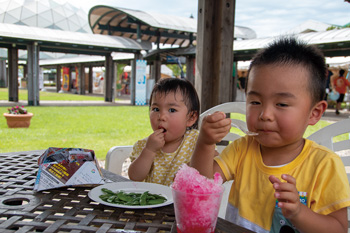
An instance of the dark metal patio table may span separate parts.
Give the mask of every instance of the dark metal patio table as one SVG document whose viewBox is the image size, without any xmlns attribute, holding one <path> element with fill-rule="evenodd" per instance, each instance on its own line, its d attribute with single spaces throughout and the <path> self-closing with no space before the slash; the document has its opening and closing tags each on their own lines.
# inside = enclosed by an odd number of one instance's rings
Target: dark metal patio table
<svg viewBox="0 0 350 233">
<path fill-rule="evenodd" d="M 45 151 L 30 151 L 28 152 L 4 153 L 0 155 L 0 232 L 70 232 L 74 233 L 85 232 L 176 232 L 176 225 L 173 205 L 158 208 L 146 209 L 125 209 L 106 206 L 92 200 L 87 196 L 92 187 L 73 187 L 53 189 L 39 192 L 33 191 L 37 169 L 38 171 L 37 159 Z M 215 232 L 252 232 L 222 219 L 218 217 L 218 221 Z M 105 178 L 117 182 L 129 181 L 128 179 L 102 169 Z"/>
</svg>

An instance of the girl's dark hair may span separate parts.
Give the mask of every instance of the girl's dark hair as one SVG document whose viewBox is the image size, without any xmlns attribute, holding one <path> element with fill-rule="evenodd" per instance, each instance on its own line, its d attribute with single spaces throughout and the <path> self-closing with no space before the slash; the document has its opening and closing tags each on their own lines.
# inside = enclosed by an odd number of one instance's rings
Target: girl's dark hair
<svg viewBox="0 0 350 233">
<path fill-rule="evenodd" d="M 160 80 L 155 84 L 150 97 L 149 107 L 151 107 L 152 103 L 153 96 L 157 94 L 162 94 L 166 95 L 170 93 L 175 93 L 179 90 L 184 99 L 185 105 L 187 106 L 188 110 L 188 114 L 197 114 L 197 121 L 189 128 L 194 129 L 198 129 L 198 124 L 200 109 L 199 99 L 196 91 L 192 83 L 187 80 L 183 79 L 173 78 L 165 78 Z"/>
<path fill-rule="evenodd" d="M 248 72 L 247 85 L 249 81 L 249 74 L 252 69 L 257 66 L 264 65 L 274 64 L 289 65 L 300 65 L 305 67 L 309 72 L 309 88 L 311 95 L 312 101 L 314 104 L 324 99 L 326 86 L 326 69 L 325 59 L 321 51 L 313 45 L 309 45 L 293 37 L 281 37 L 273 42 L 266 48 L 258 52 L 253 59 L 250 65 Z"/>
</svg>

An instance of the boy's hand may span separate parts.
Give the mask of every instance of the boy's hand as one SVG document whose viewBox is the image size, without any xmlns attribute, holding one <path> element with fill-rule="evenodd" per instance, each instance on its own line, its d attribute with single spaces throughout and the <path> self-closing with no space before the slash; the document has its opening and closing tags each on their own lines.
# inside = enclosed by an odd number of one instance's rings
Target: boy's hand
<svg viewBox="0 0 350 233">
<path fill-rule="evenodd" d="M 148 137 L 145 148 L 150 151 L 154 152 L 155 153 L 163 147 L 165 143 L 164 133 L 164 129 L 159 129 L 155 131 Z"/>
<path fill-rule="evenodd" d="M 214 144 L 221 141 L 223 137 L 225 137 L 230 130 L 231 126 L 231 119 L 227 118 L 226 117 L 225 113 L 221 112 L 215 112 L 215 113 L 208 115 L 204 117 L 202 123 L 198 140 L 205 144 L 210 145 Z"/>
<path fill-rule="evenodd" d="M 295 178 L 289 175 L 283 173 L 282 178 L 284 180 L 288 182 L 283 182 L 281 181 L 276 177 L 272 175 L 268 178 L 273 185 L 274 190 L 275 188 L 275 192 L 274 196 L 278 199 L 278 205 L 281 209 L 284 216 L 289 219 L 296 217 L 300 212 L 302 207 L 301 206 L 302 204 L 300 203 L 299 194 L 296 188 L 296 182 Z"/>
</svg>

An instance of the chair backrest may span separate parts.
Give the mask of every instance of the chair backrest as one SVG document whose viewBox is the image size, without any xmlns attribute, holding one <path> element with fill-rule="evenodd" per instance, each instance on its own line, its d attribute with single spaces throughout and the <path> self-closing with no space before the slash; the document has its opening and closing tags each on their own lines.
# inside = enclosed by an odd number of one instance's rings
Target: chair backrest
<svg viewBox="0 0 350 233">
<path fill-rule="evenodd" d="M 307 138 L 314 141 L 319 144 L 324 146 L 335 152 L 338 152 L 345 166 L 349 182 L 350 182 L 350 126 L 350 119 L 345 119 L 332 124 L 325 127 L 317 131 Z M 339 135 L 345 134 L 348 133 L 348 136 L 344 140 L 333 142 L 333 138 Z M 344 151 L 347 150 L 346 153 L 341 153 L 341 151 Z"/>
<path fill-rule="evenodd" d="M 207 110 L 200 115 L 199 123 L 199 127 L 201 125 L 203 117 L 209 114 L 211 114 L 217 111 L 219 111 L 223 112 L 227 114 L 233 113 L 237 113 L 244 114 L 245 116 L 246 110 L 246 106 L 245 102 L 228 102 L 213 107 Z M 225 142 L 231 142 L 241 137 L 241 135 L 231 132 L 224 137 L 222 141 Z M 225 145 L 217 145 L 217 149 L 219 153 L 227 146 Z"/>
<path fill-rule="evenodd" d="M 132 150 L 132 146 L 130 145 L 126 146 L 115 146 L 113 147 L 107 152 L 105 164 L 105 169 L 112 172 L 117 174 L 122 175 L 123 165 L 126 159 L 130 157 Z"/>
<path fill-rule="evenodd" d="M 350 138 L 348 137 L 344 140 L 343 141 L 333 142 L 333 138 L 336 136 L 341 135 L 346 133 L 350 133 L 350 119 L 345 119 L 347 120 L 342 120 L 327 126 L 317 131 L 307 138 L 316 142 L 321 145 L 325 146 L 330 149 L 336 152 L 337 151 L 345 150 L 350 149 Z"/>
</svg>

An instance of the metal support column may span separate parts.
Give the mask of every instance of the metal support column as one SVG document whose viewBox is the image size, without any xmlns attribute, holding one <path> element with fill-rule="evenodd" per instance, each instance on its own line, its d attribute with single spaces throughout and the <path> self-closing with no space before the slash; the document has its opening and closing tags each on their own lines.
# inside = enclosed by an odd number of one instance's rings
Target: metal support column
<svg viewBox="0 0 350 233">
<path fill-rule="evenodd" d="M 19 102 L 17 101 L 19 100 L 18 93 L 18 49 L 14 46 L 8 49 L 8 66 L 9 78 L 8 76 L 9 101 Z"/>
<path fill-rule="evenodd" d="M 4 60 L 0 60 L 0 87 L 7 87 L 7 78 L 6 65 L 6 61 Z"/>
<path fill-rule="evenodd" d="M 85 95 L 85 89 L 86 91 L 85 85 L 86 81 L 85 76 L 85 68 L 84 64 L 80 64 L 78 68 L 79 70 L 79 80 L 80 78 L 79 93 L 81 95 Z"/>
<path fill-rule="evenodd" d="M 61 80 L 62 77 L 61 72 L 61 67 L 62 66 L 58 65 L 56 67 L 56 92 L 60 92 L 61 90 L 61 85 L 62 87 Z"/>
<path fill-rule="evenodd" d="M 89 67 L 89 71 L 88 86 L 88 93 L 91 94 L 93 93 L 93 67 L 91 64 Z"/>
<path fill-rule="evenodd" d="M 28 56 L 27 60 L 28 70 L 28 105 L 31 106 L 35 106 L 40 105 L 39 100 L 39 47 L 36 41 L 32 43 L 33 44 L 27 45 Z"/>
</svg>

